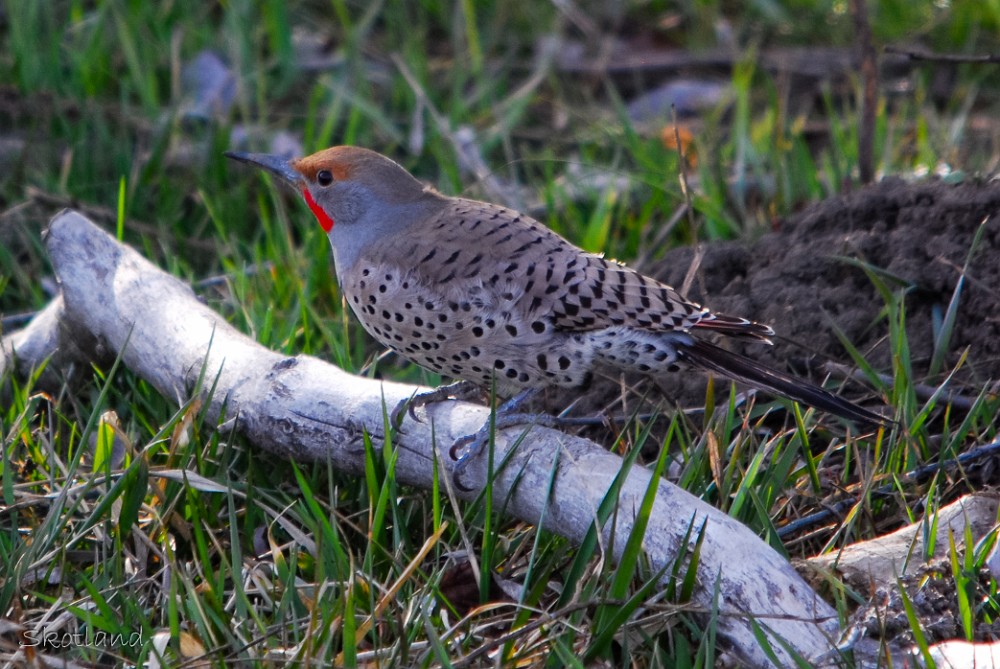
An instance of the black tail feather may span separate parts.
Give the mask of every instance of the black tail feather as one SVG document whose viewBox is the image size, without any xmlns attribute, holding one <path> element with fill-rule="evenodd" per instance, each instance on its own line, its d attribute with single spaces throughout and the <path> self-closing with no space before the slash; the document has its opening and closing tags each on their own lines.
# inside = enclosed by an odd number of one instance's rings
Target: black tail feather
<svg viewBox="0 0 1000 669">
<path fill-rule="evenodd" d="M 694 340 L 690 345 L 678 345 L 678 356 L 694 365 L 744 383 L 759 389 L 769 391 L 833 414 L 855 421 L 868 424 L 884 425 L 890 422 L 887 418 L 835 395 L 813 384 L 764 366 L 749 358 L 726 350 L 706 341 Z"/>
</svg>

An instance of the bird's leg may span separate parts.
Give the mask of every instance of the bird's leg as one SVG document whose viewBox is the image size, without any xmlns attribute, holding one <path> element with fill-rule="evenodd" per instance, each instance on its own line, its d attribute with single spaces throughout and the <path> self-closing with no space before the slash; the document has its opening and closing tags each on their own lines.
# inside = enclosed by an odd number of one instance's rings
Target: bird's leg
<svg viewBox="0 0 1000 669">
<path fill-rule="evenodd" d="M 520 409 L 526 404 L 538 396 L 541 392 L 539 388 L 528 388 L 521 391 L 501 404 L 496 411 L 497 417 L 504 415 L 514 415 L 520 413 Z"/>
<path fill-rule="evenodd" d="M 500 431 L 515 426 L 529 426 L 558 427 L 562 421 L 559 417 L 543 414 L 534 414 L 519 412 L 522 408 L 539 394 L 539 388 L 529 388 L 522 391 L 499 406 L 494 415 L 477 433 L 458 438 L 449 449 L 449 456 L 456 461 L 453 471 L 454 480 L 460 488 L 467 489 L 460 483 L 460 478 L 471 461 L 480 454 L 493 436 Z"/>
<path fill-rule="evenodd" d="M 395 429 L 399 428 L 406 413 L 416 421 L 420 420 L 415 413 L 416 409 L 425 405 L 452 399 L 470 401 L 483 398 L 484 394 L 480 386 L 469 381 L 463 380 L 437 387 L 433 390 L 415 395 L 411 397 L 404 399 L 397 403 L 390 415 L 390 423 Z"/>
</svg>

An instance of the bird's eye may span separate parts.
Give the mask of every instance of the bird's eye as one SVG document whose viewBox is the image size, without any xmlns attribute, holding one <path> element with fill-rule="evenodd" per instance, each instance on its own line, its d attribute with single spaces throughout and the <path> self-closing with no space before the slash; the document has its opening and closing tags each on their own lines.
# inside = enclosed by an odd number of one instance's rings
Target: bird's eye
<svg viewBox="0 0 1000 669">
<path fill-rule="evenodd" d="M 316 176 L 317 183 L 321 186 L 325 187 L 331 185 L 334 179 L 332 173 L 328 170 L 324 170 L 317 171 Z"/>
</svg>

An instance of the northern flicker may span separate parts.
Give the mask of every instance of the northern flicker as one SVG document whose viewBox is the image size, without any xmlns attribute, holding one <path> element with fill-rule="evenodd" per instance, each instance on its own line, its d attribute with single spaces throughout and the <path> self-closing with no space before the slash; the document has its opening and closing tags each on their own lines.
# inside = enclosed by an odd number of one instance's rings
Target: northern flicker
<svg viewBox="0 0 1000 669">
<path fill-rule="evenodd" d="M 654 378 L 684 365 L 701 368 L 856 421 L 881 424 L 881 416 L 822 389 L 720 347 L 702 337 L 712 333 L 769 343 L 772 328 L 746 319 L 717 314 L 680 296 L 674 289 L 614 261 L 584 251 L 530 217 L 498 205 L 446 196 L 426 186 L 391 159 L 361 147 L 337 146 L 294 161 L 271 155 L 230 152 L 226 156 L 268 170 L 300 193 L 331 241 L 337 278 L 346 299 L 367 332 L 385 346 L 427 369 L 489 388 L 493 383 L 501 396 L 549 386 L 582 387 L 601 370 L 637 372 Z"/>
</svg>

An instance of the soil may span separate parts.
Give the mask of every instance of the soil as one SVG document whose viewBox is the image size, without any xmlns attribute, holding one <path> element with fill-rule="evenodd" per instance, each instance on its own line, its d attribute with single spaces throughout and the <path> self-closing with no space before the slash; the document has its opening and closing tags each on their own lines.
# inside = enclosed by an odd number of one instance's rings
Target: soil
<svg viewBox="0 0 1000 669">
<path fill-rule="evenodd" d="M 1000 182 L 969 181 L 955 185 L 936 180 L 913 183 L 897 179 L 888 179 L 853 193 L 825 200 L 776 223 L 775 230 L 751 244 L 732 242 L 705 245 L 689 297 L 717 311 L 768 323 L 778 334 L 773 347 L 755 346 L 743 350 L 758 360 L 803 375 L 826 359 L 851 364 L 851 358 L 834 332 L 838 328 L 878 371 L 891 372 L 889 325 L 885 313 L 886 301 L 860 263 L 878 274 L 894 295 L 901 295 L 905 306 L 905 325 L 915 377 L 933 384 L 953 368 L 966 348 L 970 356 L 955 378 L 973 395 L 1000 376 Z M 943 318 L 968 261 L 955 324 L 943 372 L 926 379 L 935 339 L 935 324 Z M 693 247 L 671 251 L 648 272 L 673 286 L 681 286 L 695 256 Z M 704 399 L 704 384 L 692 387 L 690 375 L 674 375 L 686 377 L 669 389 L 683 404 Z M 979 241 L 973 243 L 980 226 L 984 227 Z"/>
</svg>

